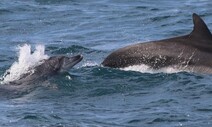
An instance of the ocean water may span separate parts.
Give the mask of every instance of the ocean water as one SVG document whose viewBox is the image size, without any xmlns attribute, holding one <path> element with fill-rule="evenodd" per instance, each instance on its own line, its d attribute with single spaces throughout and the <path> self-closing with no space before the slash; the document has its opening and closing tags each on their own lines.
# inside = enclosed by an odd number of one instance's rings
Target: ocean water
<svg viewBox="0 0 212 127">
<path fill-rule="evenodd" d="M 44 81 L 41 81 L 21 87 L 17 87 L 16 93 L 10 92 L 0 93 L 0 127 L 94 127 L 208 127 L 212 126 L 212 76 L 209 74 L 198 74 L 173 70 L 169 70 L 158 72 L 148 69 L 145 65 L 141 68 L 113 69 L 100 66 L 105 57 L 118 48 L 128 45 L 136 43 L 173 37 L 187 34 L 191 32 L 193 27 L 192 17 L 192 13 L 197 13 L 202 17 L 212 31 L 212 0 L 155 0 L 153 1 L 147 0 L 44 0 L 0 0 L 0 74 L 2 79 L 6 71 L 12 66 L 14 75 L 25 71 L 25 67 L 35 65 L 37 61 L 56 55 L 70 55 L 81 54 L 85 57 L 80 63 L 66 73 L 50 77 Z M 14 97 L 13 94 L 20 95 Z"/>
</svg>

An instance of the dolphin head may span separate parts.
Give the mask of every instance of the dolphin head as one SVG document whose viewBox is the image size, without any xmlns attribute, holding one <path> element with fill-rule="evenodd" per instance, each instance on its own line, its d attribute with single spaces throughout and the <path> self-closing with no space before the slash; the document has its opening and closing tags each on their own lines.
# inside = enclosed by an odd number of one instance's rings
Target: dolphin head
<svg viewBox="0 0 212 127">
<path fill-rule="evenodd" d="M 71 68 L 78 63 L 83 59 L 83 56 L 81 55 L 78 55 L 70 57 L 64 56 L 63 55 L 60 59 L 60 63 L 59 61 L 60 65 L 60 69 L 59 72 L 63 72 Z"/>
</svg>

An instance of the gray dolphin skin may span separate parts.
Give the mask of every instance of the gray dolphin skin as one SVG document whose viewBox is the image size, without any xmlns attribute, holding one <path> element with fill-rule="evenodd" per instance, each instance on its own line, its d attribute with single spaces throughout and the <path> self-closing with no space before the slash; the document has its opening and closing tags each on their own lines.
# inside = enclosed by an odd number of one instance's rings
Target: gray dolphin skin
<svg viewBox="0 0 212 127">
<path fill-rule="evenodd" d="M 193 30 L 190 34 L 173 38 L 156 41 L 141 43 L 135 44 L 121 48 L 113 52 L 108 56 L 106 58 L 102 63 L 103 66 L 115 68 L 122 68 L 135 65 L 139 65 L 144 64 L 149 66 L 154 69 L 160 69 L 166 67 L 171 67 L 182 70 L 198 73 L 212 73 L 212 35 L 206 24 L 204 22 L 198 15 L 194 13 L 193 16 L 193 20 L 194 26 Z"/>
<path fill-rule="evenodd" d="M 30 69 L 28 73 L 23 74 L 19 80 L 5 84 L 1 84 L 0 87 L 0 97 L 2 97 L 6 99 L 12 98 L 16 98 L 28 93 L 37 87 L 40 84 L 35 84 L 36 81 L 41 81 L 47 77 L 54 75 L 58 73 L 63 72 L 68 70 L 78 63 L 83 59 L 83 56 L 81 55 L 78 55 L 70 57 L 64 56 L 53 56 L 46 60 L 42 61 L 42 64 Z"/>
</svg>

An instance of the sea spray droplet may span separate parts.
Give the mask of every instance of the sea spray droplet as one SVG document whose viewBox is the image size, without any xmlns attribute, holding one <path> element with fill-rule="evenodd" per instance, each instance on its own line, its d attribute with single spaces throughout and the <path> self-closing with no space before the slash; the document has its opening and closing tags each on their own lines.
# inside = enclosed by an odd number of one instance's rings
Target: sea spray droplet
<svg viewBox="0 0 212 127">
<path fill-rule="evenodd" d="M 43 45 L 37 45 L 35 48 L 35 50 L 32 54 L 31 51 L 31 46 L 27 44 L 18 47 L 19 51 L 18 61 L 15 61 L 12 65 L 5 73 L 3 77 L 3 82 L 2 80 L 3 85 L 5 82 L 6 84 L 13 81 L 20 79 L 21 75 L 28 73 L 29 69 L 34 67 L 42 63 L 41 61 L 49 58 L 49 56 L 45 54 L 45 46 Z"/>
</svg>

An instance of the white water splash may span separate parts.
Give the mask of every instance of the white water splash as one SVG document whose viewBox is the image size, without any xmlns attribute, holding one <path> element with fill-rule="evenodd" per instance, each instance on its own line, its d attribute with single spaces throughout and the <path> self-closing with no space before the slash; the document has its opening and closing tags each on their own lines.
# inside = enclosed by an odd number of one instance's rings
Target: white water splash
<svg viewBox="0 0 212 127">
<path fill-rule="evenodd" d="M 4 80 L 0 83 L 2 84 L 6 84 L 13 81 L 20 79 L 20 76 L 28 72 L 30 68 L 32 68 L 40 64 L 42 60 L 50 58 L 49 57 L 49 56 L 45 54 L 45 46 L 43 45 L 38 45 L 35 47 L 35 51 L 32 53 L 31 54 L 31 46 L 27 44 L 18 47 L 19 51 L 18 61 L 15 61 L 9 69 L 7 70 L 2 78 Z"/>
<path fill-rule="evenodd" d="M 159 69 L 157 69 L 157 70 L 150 67 L 147 65 L 143 64 L 141 65 L 136 65 L 123 68 L 121 68 L 121 70 L 130 71 L 137 71 L 143 73 L 176 73 L 181 72 L 186 70 L 180 70 L 176 68 L 172 67 L 167 67 Z"/>
</svg>

